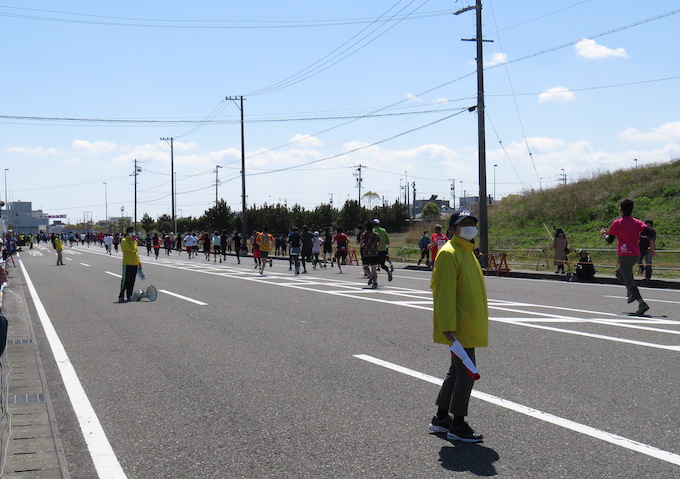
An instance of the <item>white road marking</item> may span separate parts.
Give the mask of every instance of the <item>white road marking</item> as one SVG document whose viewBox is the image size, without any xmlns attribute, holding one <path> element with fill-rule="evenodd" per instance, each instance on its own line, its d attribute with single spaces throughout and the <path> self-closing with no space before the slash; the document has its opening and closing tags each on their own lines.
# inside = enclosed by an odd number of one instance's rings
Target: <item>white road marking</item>
<svg viewBox="0 0 680 479">
<path fill-rule="evenodd" d="M 62 378 L 66 390 L 77 418 L 89 452 L 99 478 L 116 479 L 126 479 L 127 477 L 120 464 L 109 442 L 98 418 L 86 394 L 74 368 L 64 348 L 42 303 L 23 263 L 20 264 L 29 290 L 32 297 L 39 317 Z"/>
<path fill-rule="evenodd" d="M 105 271 L 105 273 L 119 278 L 122 278 L 122 275 L 117 274 L 109 271 Z"/>
<path fill-rule="evenodd" d="M 592 333 L 583 332 L 574 330 L 568 330 L 546 326 L 515 321 L 511 320 L 502 320 L 495 318 L 490 318 L 490 320 L 511 324 L 557 332 L 575 335 L 624 343 L 654 348 L 680 352 L 680 346 L 670 345 L 665 345 L 629 339 L 615 337 Z"/>
<path fill-rule="evenodd" d="M 80 262 L 82 263 L 79 264 L 87 267 L 90 267 L 90 265 L 85 263 Z"/>
<path fill-rule="evenodd" d="M 476 398 L 519 413 L 580 433 L 618 446 L 627 449 L 650 456 L 675 465 L 680 465 L 680 455 L 623 437 L 548 413 L 479 391 L 473 390 L 471 395 Z M 439 378 L 367 355 L 359 354 L 354 357 L 434 384 L 441 385 L 443 381 Z"/>
<path fill-rule="evenodd" d="M 365 287 L 364 281 L 336 280 L 324 282 L 324 277 L 308 276 L 292 276 L 290 272 L 268 270 L 267 276 L 261 277 L 258 271 L 240 268 L 235 265 L 205 265 L 188 261 L 174 260 L 164 260 L 155 264 L 161 266 L 230 278 L 311 291 L 347 298 L 347 297 L 421 310 L 432 311 L 431 294 L 429 290 L 421 290 L 389 286 L 373 290 Z M 489 299 L 489 309 L 516 313 L 519 317 L 489 317 L 490 320 L 504 323 L 617 342 L 680 352 L 680 346 L 666 345 L 545 326 L 532 323 L 587 323 L 644 330 L 661 333 L 678 334 L 674 331 L 648 327 L 652 325 L 668 324 L 678 324 L 678 321 L 650 318 L 633 319 L 623 315 L 598 311 L 512 301 L 497 300 Z M 561 315 L 549 312 L 533 311 L 528 308 L 589 314 L 595 318 L 582 318 L 570 315 Z M 390 299 L 390 296 L 404 296 L 413 300 Z M 330 290 L 323 287 L 339 288 Z M 537 317 L 532 320 L 527 315 Z M 621 286 L 615 285 L 598 285 L 602 286 Z M 632 326 L 641 323 L 645 325 Z"/>
<path fill-rule="evenodd" d="M 665 303 L 676 304 L 680 304 L 680 301 L 661 300 L 655 299 L 645 299 L 645 302 L 652 302 Z M 604 295 L 603 297 L 607 298 L 622 299 L 627 299 L 627 297 L 620 296 Z"/>
<path fill-rule="evenodd" d="M 175 293 L 162 289 L 158 291 L 181 299 L 194 303 L 198 305 L 207 305 L 207 303 L 203 302 Z"/>
</svg>

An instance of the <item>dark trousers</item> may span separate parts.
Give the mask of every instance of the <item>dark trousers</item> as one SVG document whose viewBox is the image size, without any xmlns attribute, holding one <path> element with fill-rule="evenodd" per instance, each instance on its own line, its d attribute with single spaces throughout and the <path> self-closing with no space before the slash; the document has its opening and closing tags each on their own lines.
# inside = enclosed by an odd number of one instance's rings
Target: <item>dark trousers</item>
<svg viewBox="0 0 680 479">
<path fill-rule="evenodd" d="M 622 280 L 626 287 L 628 295 L 634 299 L 632 300 L 641 300 L 642 298 L 634 279 L 634 267 L 636 266 L 638 258 L 635 256 L 619 256 L 619 266 L 618 271 Z"/>
<path fill-rule="evenodd" d="M 440 390 L 436 402 L 437 407 L 448 409 L 451 414 L 457 416 L 468 416 L 468 405 L 474 383 L 474 379 L 469 376 L 466 369 L 459 358 L 451 353 L 451 362 L 449 370 Z M 474 348 L 464 348 L 472 361 L 476 364 Z"/>
<path fill-rule="evenodd" d="M 119 295 L 119 300 L 124 298 L 129 299 L 132 295 L 134 287 L 135 280 L 138 268 L 138 265 L 123 265 L 123 273 L 121 281 L 121 287 Z"/>
</svg>

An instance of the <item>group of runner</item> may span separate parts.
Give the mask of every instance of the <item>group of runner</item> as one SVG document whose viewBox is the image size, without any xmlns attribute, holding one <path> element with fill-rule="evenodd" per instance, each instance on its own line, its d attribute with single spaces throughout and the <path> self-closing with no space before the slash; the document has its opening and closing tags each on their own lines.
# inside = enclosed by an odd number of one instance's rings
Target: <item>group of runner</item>
<svg viewBox="0 0 680 479">
<path fill-rule="evenodd" d="M 261 231 L 253 231 L 250 240 L 255 268 L 263 275 L 267 263 L 272 267 L 272 256 L 284 255 L 288 252 L 289 264 L 289 271 L 294 271 L 295 275 L 308 273 L 307 267 L 310 263 L 313 269 L 337 266 L 339 275 L 343 273 L 342 266 L 346 264 L 350 247 L 350 239 L 341 226 L 335 227 L 335 234 L 331 234 L 331 228 L 325 228 L 322 232 L 316 231 L 312 232 L 306 224 L 301 227 L 291 226 L 287 235 L 273 235 L 265 225 Z M 393 266 L 388 255 L 389 238 L 385 229 L 381 227 L 378 218 L 363 225 L 359 225 L 356 240 L 359 247 L 364 273 L 372 288 L 378 288 L 377 271 L 382 268 L 387 274 L 388 280 L 392 281 Z"/>
</svg>

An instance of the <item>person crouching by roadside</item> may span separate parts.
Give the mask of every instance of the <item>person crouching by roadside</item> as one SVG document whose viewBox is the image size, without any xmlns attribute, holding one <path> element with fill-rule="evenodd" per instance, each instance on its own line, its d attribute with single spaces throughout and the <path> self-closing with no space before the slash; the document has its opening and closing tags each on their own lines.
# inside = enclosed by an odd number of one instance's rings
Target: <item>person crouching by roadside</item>
<svg viewBox="0 0 680 479">
<path fill-rule="evenodd" d="M 581 250 L 579 254 L 579 260 L 576 266 L 575 270 L 575 274 L 570 277 L 568 281 L 577 281 L 584 282 L 591 281 L 594 277 L 595 273 L 595 269 L 591 258 L 586 250 Z"/>
</svg>

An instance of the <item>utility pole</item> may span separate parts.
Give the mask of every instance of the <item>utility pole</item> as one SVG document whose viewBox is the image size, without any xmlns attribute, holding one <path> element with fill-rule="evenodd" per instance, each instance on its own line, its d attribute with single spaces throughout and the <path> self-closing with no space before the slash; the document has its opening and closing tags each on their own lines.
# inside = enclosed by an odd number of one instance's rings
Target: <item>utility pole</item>
<svg viewBox="0 0 680 479">
<path fill-rule="evenodd" d="M 246 193 L 245 170 L 245 150 L 244 139 L 245 135 L 244 132 L 244 107 L 243 103 L 244 99 L 243 96 L 235 97 L 237 96 L 228 96 L 224 98 L 229 101 L 233 101 L 236 105 L 236 100 L 240 100 L 240 106 L 237 104 L 240 110 L 241 130 L 241 168 L 242 190 L 242 244 L 246 244 L 246 239 L 248 238 L 247 231 L 247 198 Z"/>
<path fill-rule="evenodd" d="M 218 184 L 219 186 L 218 172 L 219 168 L 223 168 L 222 167 L 221 165 L 216 165 L 215 170 L 216 177 L 215 186 L 216 190 L 215 197 L 215 203 L 216 207 L 218 203 Z"/>
<path fill-rule="evenodd" d="M 363 165 L 359 164 L 354 175 L 356 178 L 356 183 L 357 181 L 356 188 L 357 186 L 359 192 L 358 199 L 359 207 L 361 207 L 361 191 L 363 178 L 362 177 L 362 171 Z"/>
<path fill-rule="evenodd" d="M 171 150 L 171 211 L 173 230 L 173 234 L 177 235 L 177 224 L 175 212 L 175 184 L 174 161 L 174 140 L 173 136 L 168 138 L 160 138 L 161 141 L 169 141 Z"/>
<path fill-rule="evenodd" d="M 134 230 L 137 234 L 137 178 L 138 174 L 143 170 L 138 165 L 138 161 L 136 158 L 134 161 L 134 170 L 132 176 L 134 176 Z"/>
<path fill-rule="evenodd" d="M 414 180 L 412 183 L 413 206 L 412 211 L 412 218 L 415 218 L 416 214 L 416 184 Z"/>
<path fill-rule="evenodd" d="M 450 179 L 451 183 L 450 192 L 451 190 L 452 200 L 452 208 L 455 209 L 456 209 L 456 198 L 455 183 L 455 179 Z"/>
<path fill-rule="evenodd" d="M 483 40 L 482 25 L 482 0 L 476 0 L 476 5 L 464 8 L 454 13 L 456 15 L 474 9 L 476 12 L 476 38 L 472 39 L 462 39 L 462 41 L 476 41 L 477 85 L 478 92 L 477 97 L 478 143 L 479 195 L 479 218 L 480 240 L 479 247 L 484 259 L 482 266 L 486 266 L 488 255 L 488 209 L 487 200 L 486 167 L 485 128 L 484 96 L 483 57 L 483 42 L 491 40 Z"/>
</svg>

